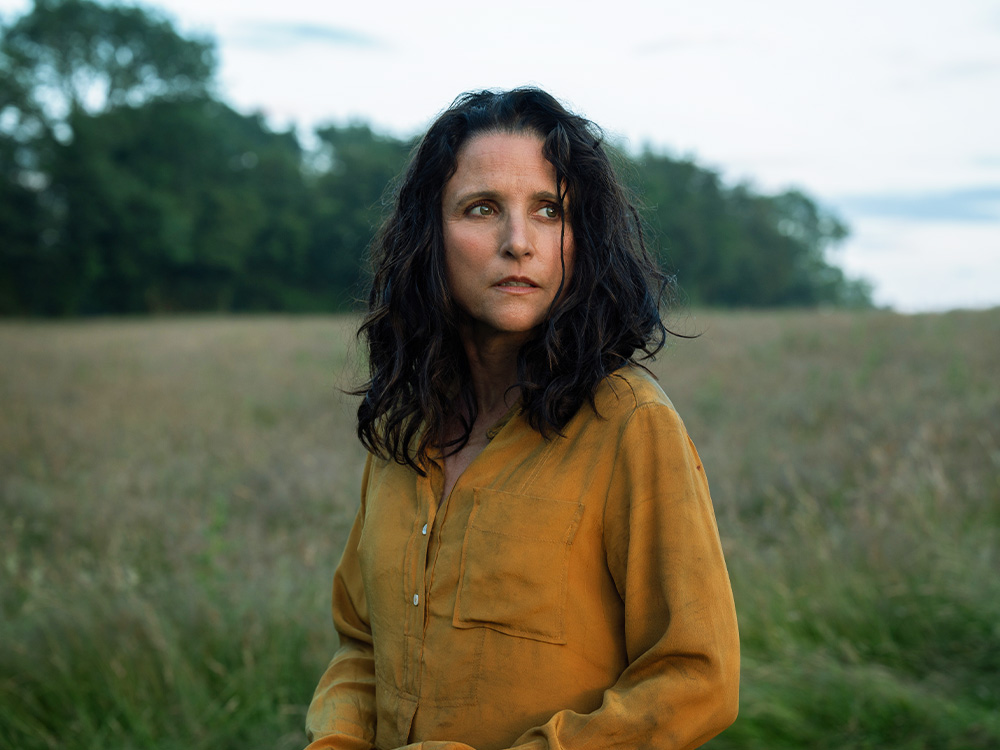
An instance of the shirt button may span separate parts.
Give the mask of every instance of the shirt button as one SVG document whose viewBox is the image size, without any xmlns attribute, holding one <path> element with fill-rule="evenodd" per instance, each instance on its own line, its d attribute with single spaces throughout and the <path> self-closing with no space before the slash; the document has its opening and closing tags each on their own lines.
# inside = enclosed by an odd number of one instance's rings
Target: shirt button
<svg viewBox="0 0 1000 750">
<path fill-rule="evenodd" d="M 416 606 L 419 604 L 419 597 L 416 593 L 413 596 L 413 605 Z"/>
<path fill-rule="evenodd" d="M 422 528 L 422 534 L 425 535 L 427 534 L 428 530 L 428 525 L 425 523 Z"/>
</svg>

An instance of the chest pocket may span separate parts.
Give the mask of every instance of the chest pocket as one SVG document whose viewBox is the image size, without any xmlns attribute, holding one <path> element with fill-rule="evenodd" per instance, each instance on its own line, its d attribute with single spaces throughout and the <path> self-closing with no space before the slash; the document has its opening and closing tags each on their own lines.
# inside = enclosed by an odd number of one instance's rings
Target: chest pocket
<svg viewBox="0 0 1000 750">
<path fill-rule="evenodd" d="M 456 628 L 487 627 L 506 634 L 552 643 L 565 643 L 565 618 L 570 550 L 583 513 L 583 504 L 477 488 L 462 549 L 460 576 L 453 621 Z"/>
</svg>

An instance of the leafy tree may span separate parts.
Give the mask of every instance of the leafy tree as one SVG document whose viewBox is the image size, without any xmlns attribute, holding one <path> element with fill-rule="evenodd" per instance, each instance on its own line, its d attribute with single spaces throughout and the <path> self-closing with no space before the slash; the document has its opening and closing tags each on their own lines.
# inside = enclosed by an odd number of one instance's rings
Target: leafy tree
<svg viewBox="0 0 1000 750">
<path fill-rule="evenodd" d="M 660 243 L 663 262 L 676 273 L 681 290 L 696 304 L 724 306 L 814 306 L 820 304 L 870 306 L 870 289 L 866 284 L 847 280 L 842 271 L 827 261 L 828 251 L 847 236 L 847 226 L 797 190 L 771 196 L 758 194 L 745 184 L 725 187 L 716 173 L 698 166 L 688 160 L 678 160 L 646 150 L 636 162 L 637 185 L 648 206 L 647 219 Z"/>
<path fill-rule="evenodd" d="M 0 47 L 0 189 L 5 209 L 0 214 L 0 275 L 3 279 L 1 309 L 7 312 L 65 313 L 79 310 L 87 283 L 100 269 L 101 261 L 90 254 L 91 247 L 75 244 L 71 217 L 82 215 L 92 196 L 81 188 L 97 175 L 87 175 L 89 160 L 69 157 L 75 126 L 120 108 L 134 108 L 159 100 L 177 100 L 202 96 L 210 89 L 215 63 L 213 43 L 182 38 L 164 19 L 139 8 L 101 5 L 90 0 L 36 0 L 32 9 L 4 30 Z"/>
<path fill-rule="evenodd" d="M 14 140 L 0 138 L 0 315 L 21 312 L 21 306 L 14 301 L 22 296 L 36 298 L 40 289 L 44 287 L 46 275 L 42 257 L 46 254 L 49 237 L 45 233 L 45 218 L 35 189 L 24 181 L 29 175 L 18 161 L 24 157 L 24 152 Z"/>
<path fill-rule="evenodd" d="M 156 101 L 139 108 L 122 107 L 96 117 L 79 116 L 72 121 L 76 138 L 58 149 L 53 171 L 53 189 L 62 196 L 65 256 L 81 256 L 78 295 L 63 295 L 73 312 L 121 312 L 185 310 L 287 309 L 306 276 L 308 198 L 300 170 L 301 150 L 293 133 L 272 133 L 258 117 L 243 116 L 216 101 Z"/>
<path fill-rule="evenodd" d="M 82 113 L 95 115 L 123 105 L 135 107 L 158 98 L 200 98 L 209 92 L 216 65 L 213 41 L 181 37 L 168 21 L 149 10 L 119 5 L 103 5 L 91 0 L 35 0 L 34 8 L 6 29 L 2 45 L 3 74 L 9 85 L 21 90 L 20 110 L 26 118 L 36 118 L 64 142 L 72 136 L 69 118 Z"/>
<path fill-rule="evenodd" d="M 337 301 L 341 307 L 349 307 L 363 297 L 362 280 L 365 251 L 386 210 L 382 203 L 387 187 L 403 168 L 412 144 L 374 133 L 367 125 L 355 124 L 342 127 L 328 126 L 315 131 L 321 143 L 321 159 L 326 162 L 314 177 L 315 209 L 311 224 L 312 245 L 310 257 L 316 280 L 335 280 Z"/>
</svg>

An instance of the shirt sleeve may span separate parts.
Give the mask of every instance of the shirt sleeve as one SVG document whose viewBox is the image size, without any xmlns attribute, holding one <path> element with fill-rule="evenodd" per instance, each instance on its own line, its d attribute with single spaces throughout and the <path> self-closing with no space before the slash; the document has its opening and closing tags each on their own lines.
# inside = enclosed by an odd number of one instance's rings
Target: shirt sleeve
<svg viewBox="0 0 1000 750">
<path fill-rule="evenodd" d="M 625 640 L 629 664 L 615 684 L 605 692 L 602 705 L 591 714 L 559 711 L 547 723 L 524 732 L 511 747 L 517 750 L 638 750 L 695 748 L 734 722 L 738 706 L 739 644 L 735 607 L 704 471 L 696 450 L 674 409 L 664 403 L 641 404 L 625 423 L 619 436 L 614 474 L 605 510 L 604 541 L 608 566 L 625 606 Z M 406 750 L 470 750 L 464 743 L 431 741 L 406 746 Z"/>
<path fill-rule="evenodd" d="M 348 537 L 343 554 L 334 575 L 332 604 L 334 624 L 341 644 L 316 688 L 306 718 L 307 750 L 374 750 L 376 718 L 374 657 L 368 606 L 363 586 L 358 555 L 358 549 L 364 517 L 364 499 L 372 461 L 370 454 L 363 475 L 361 504 Z"/>
</svg>

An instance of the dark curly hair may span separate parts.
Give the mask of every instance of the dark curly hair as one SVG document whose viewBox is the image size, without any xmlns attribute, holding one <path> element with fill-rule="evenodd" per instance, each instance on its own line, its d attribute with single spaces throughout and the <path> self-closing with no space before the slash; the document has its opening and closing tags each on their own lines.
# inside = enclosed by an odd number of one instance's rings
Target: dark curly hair
<svg viewBox="0 0 1000 750">
<path fill-rule="evenodd" d="M 545 322 L 518 352 L 517 373 L 522 410 L 531 425 L 544 435 L 558 433 L 586 401 L 593 408 L 595 390 L 600 381 L 622 365 L 650 358 L 664 345 L 667 331 L 660 317 L 660 304 L 669 281 L 646 250 L 640 218 L 633 198 L 617 176 L 603 144 L 603 133 L 595 124 L 566 110 L 554 97 L 536 88 L 463 93 L 437 118 L 416 147 L 409 164 L 395 188 L 391 212 L 376 236 L 370 250 L 373 275 L 367 314 L 357 334 L 368 350 L 370 379 L 355 393 L 364 397 L 358 409 L 358 437 L 371 452 L 423 471 L 429 446 L 456 452 L 467 443 L 478 411 L 465 354 L 458 335 L 459 312 L 450 295 L 445 272 L 441 200 L 445 184 L 455 172 L 460 149 L 473 135 L 496 132 L 537 134 L 543 143 L 543 155 L 554 167 L 557 185 L 569 198 L 568 217 L 575 247 L 574 268 L 566 291 L 553 302 Z M 456 439 L 446 441 L 446 428 L 450 419 L 460 419 L 464 432 Z"/>
</svg>

